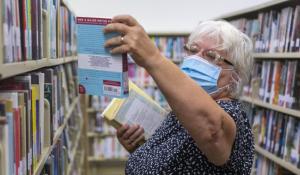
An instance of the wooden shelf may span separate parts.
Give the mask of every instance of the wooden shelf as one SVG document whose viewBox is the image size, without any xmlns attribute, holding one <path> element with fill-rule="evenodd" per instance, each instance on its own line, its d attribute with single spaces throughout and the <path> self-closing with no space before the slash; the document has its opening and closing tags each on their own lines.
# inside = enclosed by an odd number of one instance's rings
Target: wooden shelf
<svg viewBox="0 0 300 175">
<path fill-rule="evenodd" d="M 101 112 L 101 114 L 103 110 L 101 109 L 97 110 L 93 108 L 88 108 L 87 111 L 88 113 L 92 113 Z"/>
<path fill-rule="evenodd" d="M 227 13 L 229 14 L 222 15 L 214 19 L 225 19 L 232 18 L 240 16 L 245 16 L 245 15 L 253 12 L 257 12 L 270 7 L 275 6 L 281 5 L 285 3 L 291 2 L 293 0 L 272 0 L 255 6 L 240 10 L 236 11 L 232 13 Z"/>
<path fill-rule="evenodd" d="M 272 104 L 266 103 L 261 100 L 252 98 L 250 97 L 243 96 L 239 99 L 242 101 L 246 102 L 259 106 L 266 108 L 283 113 L 299 118 L 300 118 L 300 111 L 298 110 L 291 109 L 287 108 Z"/>
<path fill-rule="evenodd" d="M 147 32 L 149 36 L 182 36 L 184 37 L 189 35 L 192 31 L 167 31 L 163 32 L 157 31 L 151 31 Z"/>
<path fill-rule="evenodd" d="M 264 149 L 259 146 L 255 145 L 255 148 L 256 152 L 262 155 L 270 160 L 271 160 L 277 164 L 292 172 L 296 174 L 300 174 L 300 169 L 299 169 L 294 165 L 289 162 L 286 161 L 278 157 Z"/>
<path fill-rule="evenodd" d="M 168 60 L 169 60 L 175 64 L 179 64 L 182 63 L 183 60 L 175 60 L 171 58 L 168 58 Z M 137 64 L 133 61 L 129 61 L 128 64 Z"/>
<path fill-rule="evenodd" d="M 253 57 L 256 59 L 283 59 L 283 60 L 290 59 L 300 59 L 300 52 L 287 52 L 285 53 L 254 53 Z"/>
<path fill-rule="evenodd" d="M 169 59 L 175 64 L 179 64 L 183 62 L 182 61 Z"/>
<path fill-rule="evenodd" d="M 45 163 L 55 146 L 63 132 L 67 124 L 68 120 L 71 116 L 72 112 L 75 108 L 76 105 L 79 101 L 79 97 L 77 97 L 73 102 L 70 107 L 68 113 L 67 111 L 66 117 L 63 124 L 59 127 L 55 133 L 53 141 L 53 144 L 49 147 L 44 150 L 41 156 L 37 166 L 33 174 L 35 175 L 39 175 L 44 166 Z"/>
<path fill-rule="evenodd" d="M 84 165 L 85 152 L 83 150 L 83 153 L 81 157 L 79 171 L 78 170 L 79 174 L 80 175 L 82 174 L 83 165 Z"/>
<path fill-rule="evenodd" d="M 123 163 L 127 161 L 129 159 L 127 158 L 112 158 L 110 159 L 98 157 L 90 157 L 92 156 L 88 157 L 88 161 L 91 162 L 106 163 Z"/>
<path fill-rule="evenodd" d="M 83 126 L 83 121 L 82 121 L 80 126 L 80 130 L 78 134 L 77 135 L 74 148 L 73 149 L 71 155 L 71 159 L 69 164 L 68 165 L 67 171 L 67 175 L 70 175 L 71 171 L 72 170 L 75 159 L 78 149 L 79 144 L 81 137 Z"/>
<path fill-rule="evenodd" d="M 6 124 L 7 122 L 6 118 L 4 117 L 0 117 L 0 124 Z"/>
<path fill-rule="evenodd" d="M 0 64 L 0 80 L 28 72 L 46 67 L 50 67 L 67 63 L 75 61 L 77 61 L 77 56 L 72 56 L 70 57 L 60 58 L 52 59 L 44 58 L 40 60 L 33 60 L 21 62 L 9 63 Z"/>
<path fill-rule="evenodd" d="M 87 135 L 87 137 L 91 138 L 100 137 L 100 138 L 107 137 L 112 137 L 116 136 L 116 134 L 110 133 L 100 133 L 92 132 L 88 132 Z"/>
</svg>

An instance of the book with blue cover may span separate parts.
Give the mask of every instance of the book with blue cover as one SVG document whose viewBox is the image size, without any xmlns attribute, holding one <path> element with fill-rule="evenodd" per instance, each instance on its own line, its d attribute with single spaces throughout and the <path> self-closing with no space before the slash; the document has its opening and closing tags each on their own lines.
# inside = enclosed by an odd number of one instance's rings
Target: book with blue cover
<svg viewBox="0 0 300 175">
<path fill-rule="evenodd" d="M 77 25 L 77 36 L 78 58 L 78 66 L 79 88 L 79 93 L 84 94 L 96 95 L 101 96 L 107 96 L 121 98 L 128 96 L 128 71 L 127 54 L 123 54 L 115 55 L 110 54 L 109 49 L 105 48 L 104 44 L 107 39 L 120 35 L 119 33 L 114 33 L 104 34 L 103 29 L 107 24 L 111 23 L 111 19 L 107 18 L 99 18 L 81 17 L 77 17 L 76 21 Z"/>
</svg>

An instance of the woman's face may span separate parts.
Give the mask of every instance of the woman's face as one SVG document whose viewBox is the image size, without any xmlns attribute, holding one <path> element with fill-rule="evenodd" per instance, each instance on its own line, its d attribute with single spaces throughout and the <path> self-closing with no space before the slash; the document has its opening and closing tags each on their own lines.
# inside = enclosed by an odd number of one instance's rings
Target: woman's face
<svg viewBox="0 0 300 175">
<path fill-rule="evenodd" d="M 191 55 L 195 55 L 200 56 L 200 57 L 205 59 L 211 63 L 222 68 L 222 70 L 218 80 L 217 85 L 220 88 L 230 84 L 233 80 L 233 77 L 237 79 L 237 75 L 234 72 L 234 67 L 231 60 L 224 51 L 221 51 L 216 48 L 217 44 L 214 40 L 210 39 L 203 39 L 201 43 L 201 40 L 196 42 L 191 45 L 192 49 L 186 54 Z M 224 60 L 216 59 L 216 57 L 213 57 L 207 54 L 209 52 L 207 51 L 211 51 L 216 55 L 220 56 L 224 58 Z M 229 92 L 227 90 L 227 95 L 229 96 Z M 224 96 L 224 93 L 221 95 Z"/>
</svg>

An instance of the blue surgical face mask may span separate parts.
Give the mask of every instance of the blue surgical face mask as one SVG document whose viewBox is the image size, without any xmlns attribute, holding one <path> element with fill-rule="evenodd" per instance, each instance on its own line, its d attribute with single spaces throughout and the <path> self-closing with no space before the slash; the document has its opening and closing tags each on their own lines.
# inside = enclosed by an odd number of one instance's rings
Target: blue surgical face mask
<svg viewBox="0 0 300 175">
<path fill-rule="evenodd" d="M 220 67 L 211 63 L 204 59 L 196 55 L 186 56 L 181 66 L 181 70 L 194 80 L 209 94 L 213 94 L 224 88 L 225 86 L 221 88 L 218 88 L 217 83 L 222 70 L 228 70 L 232 71 L 234 69 L 223 69 Z"/>
</svg>

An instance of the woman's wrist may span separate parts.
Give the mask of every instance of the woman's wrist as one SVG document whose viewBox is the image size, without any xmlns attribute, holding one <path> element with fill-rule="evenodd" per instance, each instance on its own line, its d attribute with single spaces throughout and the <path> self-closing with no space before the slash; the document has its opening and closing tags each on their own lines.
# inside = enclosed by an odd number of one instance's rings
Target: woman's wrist
<svg viewBox="0 0 300 175">
<path fill-rule="evenodd" d="M 143 67 L 151 74 L 151 72 L 158 68 L 158 66 L 162 64 L 163 62 L 167 60 L 162 54 L 158 52 L 159 53 L 153 54 L 153 56 L 147 58 L 148 61 L 146 63 Z"/>
</svg>

